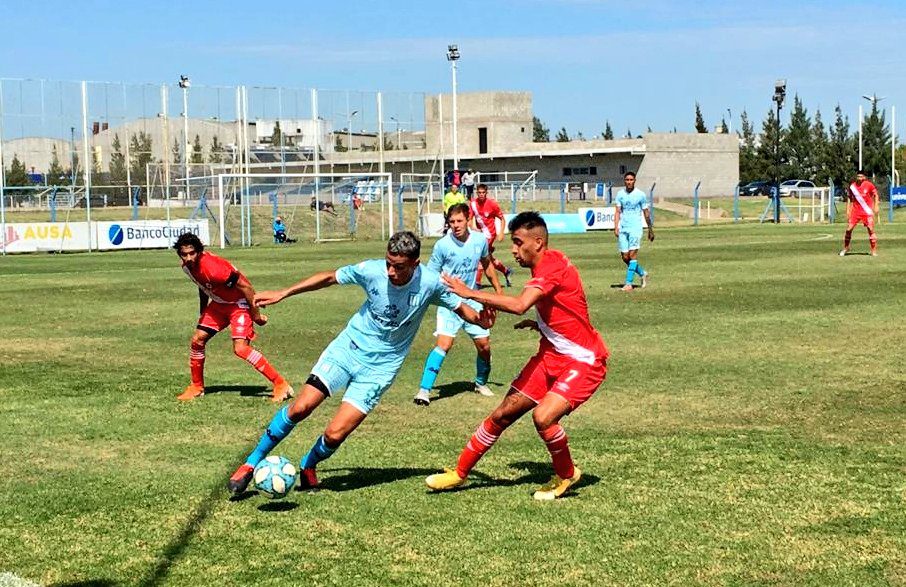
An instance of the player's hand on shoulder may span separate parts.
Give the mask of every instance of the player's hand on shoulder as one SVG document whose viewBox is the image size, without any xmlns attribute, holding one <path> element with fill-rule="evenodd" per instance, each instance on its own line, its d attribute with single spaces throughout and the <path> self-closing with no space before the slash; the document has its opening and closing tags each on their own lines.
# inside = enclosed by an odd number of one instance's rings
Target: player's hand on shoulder
<svg viewBox="0 0 906 587">
<path fill-rule="evenodd" d="M 539 329 L 536 321 L 530 319 L 526 319 L 519 322 L 514 325 L 514 329 L 528 329 L 532 330 L 539 331 Z"/>
<path fill-rule="evenodd" d="M 262 314 L 258 314 L 257 316 L 253 318 L 253 320 L 256 324 L 260 326 L 264 326 L 268 322 L 268 318 L 266 315 Z"/>
<path fill-rule="evenodd" d="M 254 298 L 255 306 L 261 308 L 278 303 L 285 297 L 281 291 L 263 291 L 256 293 Z"/>
</svg>

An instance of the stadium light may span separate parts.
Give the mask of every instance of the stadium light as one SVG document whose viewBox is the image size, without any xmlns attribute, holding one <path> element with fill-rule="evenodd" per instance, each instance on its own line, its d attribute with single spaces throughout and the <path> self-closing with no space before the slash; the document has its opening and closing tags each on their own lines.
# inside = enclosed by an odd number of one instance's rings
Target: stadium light
<svg viewBox="0 0 906 587">
<path fill-rule="evenodd" d="M 186 197 L 189 198 L 189 156 L 188 158 L 189 148 L 188 121 L 188 90 L 191 85 L 190 78 L 186 75 L 179 75 L 178 86 L 182 89 L 183 97 L 184 141 L 184 175 L 186 182 Z"/>
<path fill-rule="evenodd" d="M 781 126 L 780 121 L 780 114 L 786 94 L 786 79 L 780 79 L 775 82 L 774 93 L 772 100 L 776 103 L 777 117 L 777 131 L 775 137 L 775 165 L 774 178 L 775 182 L 774 203 L 774 223 L 779 225 L 780 219 L 780 130 Z"/>
<path fill-rule="evenodd" d="M 453 151 L 453 169 L 459 169 L 458 150 L 457 117 L 457 61 L 461 58 L 457 44 L 450 44 L 448 48 L 446 56 L 447 60 L 451 63 L 452 77 L 452 129 Z"/>
</svg>

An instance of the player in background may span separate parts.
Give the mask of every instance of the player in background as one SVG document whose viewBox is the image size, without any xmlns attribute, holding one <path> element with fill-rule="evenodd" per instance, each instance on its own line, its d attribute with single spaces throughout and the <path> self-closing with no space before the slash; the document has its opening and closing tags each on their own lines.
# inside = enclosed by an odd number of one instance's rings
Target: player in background
<svg viewBox="0 0 906 587">
<path fill-rule="evenodd" d="M 459 191 L 458 185 L 452 184 L 447 192 L 444 194 L 442 202 L 445 215 L 454 204 L 466 203 L 466 198 L 464 194 Z"/>
<path fill-rule="evenodd" d="M 484 267 L 496 292 L 501 293 L 502 289 L 491 261 L 487 243 L 483 234 L 469 229 L 469 207 L 465 204 L 456 204 L 451 207 L 446 216 L 450 231 L 435 243 L 428 267 L 438 273 L 447 273 L 459 277 L 471 288 L 475 288 L 476 268 Z M 456 336 L 461 328 L 470 336 L 477 350 L 474 392 L 487 397 L 494 395 L 487 385 L 491 369 L 490 331 L 478 325 L 465 323 L 463 319 L 444 307 L 437 307 L 436 346 L 428 355 L 424 368 L 419 390 L 413 399 L 416 404 L 426 406 L 430 405 L 430 393 L 447 354 L 452 347 Z M 480 312 L 483 306 L 473 301 L 466 301 L 472 308 Z"/>
<path fill-rule="evenodd" d="M 510 277 L 512 270 L 494 257 L 494 248 L 496 243 L 503 240 L 505 229 L 505 218 L 497 201 L 488 197 L 488 186 L 481 182 L 476 188 L 476 197 L 469 202 L 472 213 L 472 227 L 482 232 L 486 237 L 491 260 L 495 268 L 504 275 L 507 287 L 511 286 Z M 479 285 L 482 280 L 482 269 L 479 268 L 477 279 Z M 497 219 L 501 224 L 499 234 L 497 227 Z"/>
<path fill-rule="evenodd" d="M 634 172 L 629 171 L 624 174 L 624 188 L 619 191 L 615 199 L 614 233 L 618 240 L 618 247 L 623 261 L 627 266 L 626 280 L 622 291 L 632 291 L 635 273 L 641 277 L 643 288 L 647 286 L 649 278 L 648 273 L 642 268 L 637 259 L 642 237 L 643 225 L 642 221 L 643 215 L 648 227 L 648 240 L 652 242 L 655 238 L 646 194 L 640 190 L 635 188 L 636 176 Z"/>
<path fill-rule="evenodd" d="M 531 278 L 517 297 L 469 289 L 459 278 L 444 275 L 443 279 L 453 293 L 482 303 L 485 307 L 520 315 L 535 307 L 537 319 L 520 321 L 514 328 L 537 330 L 541 336 L 539 349 L 512 383 L 511 388 L 501 403 L 478 427 L 461 453 L 456 467 L 428 477 L 425 481 L 430 489 L 447 490 L 463 484 L 478 460 L 492 447 L 504 430 L 530 410 L 536 430 L 546 445 L 553 461 L 554 474 L 550 481 L 533 493 L 536 500 L 552 500 L 560 496 L 580 479 L 581 473 L 571 458 L 567 437 L 559 421 L 588 400 L 605 379 L 608 351 L 600 335 L 590 323 L 586 298 L 578 271 L 563 253 L 548 248 L 548 232 L 543 218 L 536 212 L 523 212 L 512 219 L 509 226 L 514 256 L 519 265 L 531 269 Z"/>
<path fill-rule="evenodd" d="M 205 348 L 207 340 L 230 325 L 234 354 L 249 363 L 273 384 L 272 401 L 278 402 L 293 396 L 294 391 L 290 384 L 274 369 L 263 355 L 249 344 L 255 337 L 254 324 L 265 325 L 267 319 L 254 304 L 255 291 L 246 277 L 228 261 L 212 253 L 204 251 L 204 246 L 195 234 L 185 233 L 178 237 L 174 245 L 185 272 L 198 287 L 200 304 L 200 317 L 190 345 L 190 364 L 191 382 L 177 399 L 187 401 L 202 396 L 205 390 L 204 381 Z"/>
<path fill-rule="evenodd" d="M 854 182 L 850 184 L 847 194 L 847 209 L 848 223 L 844 238 L 844 245 L 839 255 L 844 256 L 849 252 L 853 228 L 861 222 L 867 229 L 869 237 L 871 256 L 877 256 L 877 238 L 874 228 L 874 216 L 879 210 L 879 194 L 874 184 L 868 180 L 864 170 L 858 170 Z"/>
<path fill-rule="evenodd" d="M 318 463 L 330 457 L 376 406 L 393 381 L 409 350 L 429 304 L 439 305 L 455 313 L 468 322 L 490 328 L 495 313 L 489 311 L 477 312 L 445 288 L 438 273 L 419 264 L 420 241 L 412 232 L 397 232 L 389 239 L 385 259 L 368 260 L 334 270 L 319 272 L 283 290 L 261 292 L 254 298 L 261 307 L 278 303 L 288 297 L 340 284 L 356 284 L 366 292 L 366 300 L 344 329 L 324 350 L 312 370 L 301 393 L 291 405 L 280 410 L 269 423 L 257 446 L 229 479 L 228 488 L 234 495 L 244 492 L 251 480 L 254 468 L 296 425 L 307 417 L 327 398 L 345 388 L 343 399 L 333 418 L 300 462 L 300 488 L 315 488 L 318 484 L 315 468 Z"/>
</svg>

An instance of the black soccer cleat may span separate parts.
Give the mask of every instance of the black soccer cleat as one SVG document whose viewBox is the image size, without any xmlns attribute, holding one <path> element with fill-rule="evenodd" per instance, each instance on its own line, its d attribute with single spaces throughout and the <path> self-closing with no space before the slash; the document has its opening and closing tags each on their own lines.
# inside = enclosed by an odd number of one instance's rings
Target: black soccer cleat
<svg viewBox="0 0 906 587">
<path fill-rule="evenodd" d="M 228 489 L 233 496 L 238 496 L 246 491 L 253 477 L 254 467 L 245 463 L 239 467 L 230 478 L 228 482 Z"/>
</svg>

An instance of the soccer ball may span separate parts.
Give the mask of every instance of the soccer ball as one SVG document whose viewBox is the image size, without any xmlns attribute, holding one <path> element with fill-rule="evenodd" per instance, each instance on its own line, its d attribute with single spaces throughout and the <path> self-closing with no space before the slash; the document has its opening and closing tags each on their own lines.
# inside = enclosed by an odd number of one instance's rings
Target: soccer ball
<svg viewBox="0 0 906 587">
<path fill-rule="evenodd" d="M 281 456 L 268 456 L 255 467 L 253 477 L 256 488 L 269 498 L 278 499 L 285 497 L 295 484 L 297 471 L 295 466 L 287 459 Z"/>
</svg>

